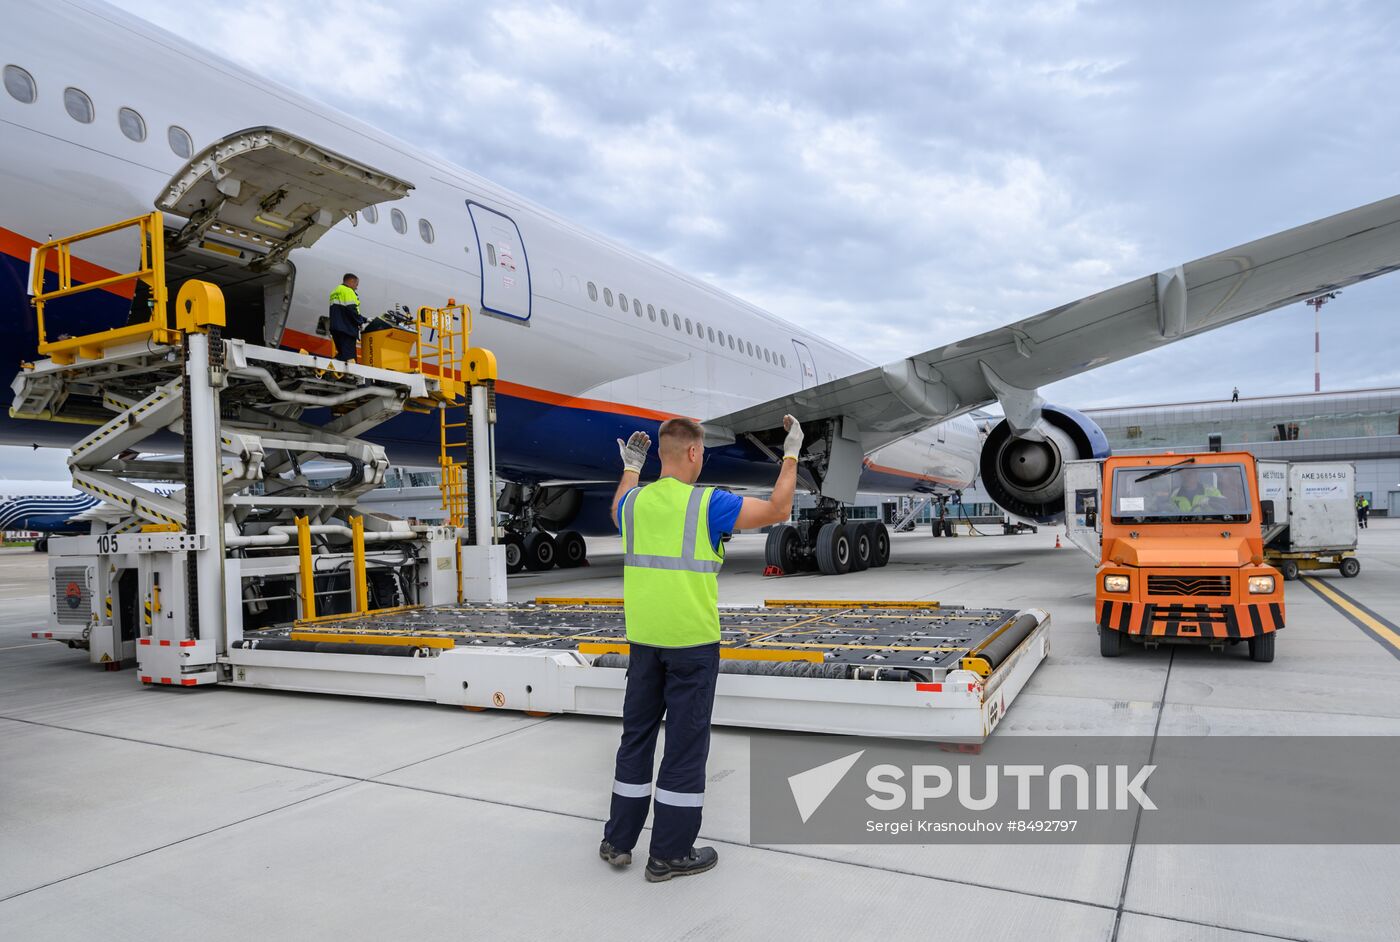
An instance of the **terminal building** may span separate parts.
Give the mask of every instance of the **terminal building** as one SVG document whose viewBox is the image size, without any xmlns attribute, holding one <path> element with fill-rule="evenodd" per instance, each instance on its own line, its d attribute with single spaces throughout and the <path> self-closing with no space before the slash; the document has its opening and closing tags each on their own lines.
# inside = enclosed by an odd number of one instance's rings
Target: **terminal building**
<svg viewBox="0 0 1400 942">
<path fill-rule="evenodd" d="M 1247 450 L 1259 458 L 1296 461 L 1339 460 L 1355 462 L 1358 494 L 1369 499 L 1373 516 L 1400 517 L 1400 387 L 1266 397 L 1241 397 L 1238 401 L 1222 400 L 1084 410 L 1102 428 L 1115 454 L 1207 450 L 1211 434 L 1221 435 L 1222 450 Z"/>
<path fill-rule="evenodd" d="M 1357 493 L 1370 499 L 1373 516 L 1400 517 L 1400 387 L 1331 392 L 1083 410 L 1102 428 L 1115 454 L 1207 450 L 1211 434 L 1220 434 L 1223 450 L 1246 450 L 1263 459 L 1353 461 L 1357 468 Z M 442 518 L 436 471 L 391 469 L 386 477 L 385 487 L 366 496 L 364 502 L 378 510 L 427 522 Z M 928 527 L 938 505 L 919 496 L 883 497 L 862 495 L 850 515 L 852 520 L 883 519 L 892 525 L 912 514 L 911 525 Z M 959 524 L 991 532 L 1003 513 L 977 483 L 961 494 L 961 500 L 949 506 L 947 513 Z M 811 498 L 798 494 L 797 507 L 810 505 Z"/>
</svg>

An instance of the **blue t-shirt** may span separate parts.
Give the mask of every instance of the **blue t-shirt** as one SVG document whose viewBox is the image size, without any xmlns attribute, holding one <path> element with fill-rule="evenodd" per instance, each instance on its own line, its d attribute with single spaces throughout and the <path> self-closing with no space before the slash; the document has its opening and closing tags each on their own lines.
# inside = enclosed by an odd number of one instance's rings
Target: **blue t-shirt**
<svg viewBox="0 0 1400 942">
<path fill-rule="evenodd" d="M 743 503 L 743 498 L 728 491 L 716 488 L 711 496 L 708 508 L 707 521 L 713 549 L 718 550 L 722 537 L 733 532 L 739 514 Z M 625 493 L 619 501 L 615 509 L 619 522 L 622 517 L 622 504 L 628 495 L 639 488 L 635 487 Z"/>
</svg>

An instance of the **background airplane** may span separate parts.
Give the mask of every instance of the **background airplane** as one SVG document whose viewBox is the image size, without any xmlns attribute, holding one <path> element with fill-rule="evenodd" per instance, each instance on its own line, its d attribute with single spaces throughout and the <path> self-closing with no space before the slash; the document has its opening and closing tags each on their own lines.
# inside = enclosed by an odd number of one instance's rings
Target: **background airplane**
<svg viewBox="0 0 1400 942">
<path fill-rule="evenodd" d="M 497 457 L 515 562 L 541 568 L 555 560 L 553 532 L 579 546 L 578 533 L 611 532 L 606 505 L 617 473 L 616 439 L 679 414 L 704 420 L 713 446 L 704 481 L 757 488 L 772 482 L 772 448 L 784 411 L 797 415 L 810 429 L 803 479 L 821 499 L 782 561 L 795 565 L 815 560 L 818 542 L 851 544 L 842 508 L 859 490 L 882 493 L 960 489 L 981 474 L 990 496 L 1016 513 L 1047 521 L 1060 514 L 1063 462 L 1106 452 L 1104 435 L 1082 414 L 1043 402 L 1038 386 L 1388 270 L 1397 263 L 1396 200 L 1385 201 L 1128 283 L 991 332 L 878 365 L 678 271 L 605 240 L 477 176 L 185 43 L 162 30 L 99 3 L 57 2 L 15 8 L 0 43 L 5 89 L 0 110 L 0 327 L 21 341 L 8 347 L 8 373 L 33 356 L 37 337 L 25 290 L 30 249 L 39 241 L 149 211 L 197 167 L 252 139 L 242 129 L 270 127 L 404 183 L 400 191 L 330 222 L 268 264 L 215 208 L 203 229 L 170 212 L 170 280 L 197 276 L 221 285 L 231 304 L 231 336 L 329 354 L 325 297 L 346 270 L 359 273 L 364 313 L 462 299 L 476 310 L 473 340 L 499 357 Z M 433 464 L 438 456 L 432 418 L 405 414 L 373 435 L 399 464 Z M 0 442 L 69 446 L 81 429 L 13 418 L 0 422 Z M 72 313 L 71 334 L 120 324 L 128 314 L 130 295 L 112 292 Z M 132 245 L 94 243 L 76 273 L 88 279 L 131 267 Z M 983 442 L 968 412 L 999 401 L 1007 416 Z M 278 207 L 292 228 L 324 206 Z"/>
</svg>

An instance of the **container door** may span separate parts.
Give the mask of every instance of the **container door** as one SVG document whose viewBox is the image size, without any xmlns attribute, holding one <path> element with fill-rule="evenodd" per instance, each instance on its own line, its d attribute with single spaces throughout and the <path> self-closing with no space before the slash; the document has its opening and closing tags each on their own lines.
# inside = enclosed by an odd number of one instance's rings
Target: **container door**
<svg viewBox="0 0 1400 942">
<path fill-rule="evenodd" d="M 1064 476 L 1065 508 L 1065 525 L 1067 539 L 1097 563 L 1101 557 L 1101 528 L 1100 509 L 1102 505 L 1102 463 L 1096 459 L 1066 462 Z"/>
<path fill-rule="evenodd" d="M 527 257 L 520 232 L 514 221 L 507 216 L 476 203 L 468 202 L 468 208 L 476 235 L 481 275 L 481 310 L 523 321 L 531 317 L 531 283 Z"/>
</svg>

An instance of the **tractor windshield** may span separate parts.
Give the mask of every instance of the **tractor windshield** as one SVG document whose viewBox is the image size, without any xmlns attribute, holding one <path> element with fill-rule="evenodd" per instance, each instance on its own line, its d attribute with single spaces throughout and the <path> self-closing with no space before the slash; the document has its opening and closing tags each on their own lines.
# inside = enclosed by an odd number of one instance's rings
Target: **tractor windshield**
<svg viewBox="0 0 1400 942">
<path fill-rule="evenodd" d="M 1239 522 L 1249 520 L 1251 513 L 1251 499 L 1242 465 L 1183 464 L 1164 467 L 1128 467 L 1115 469 L 1113 481 L 1111 515 L 1115 522 L 1137 524 Z"/>
</svg>

